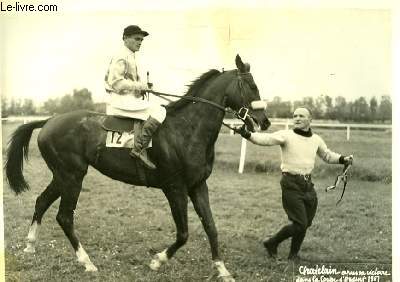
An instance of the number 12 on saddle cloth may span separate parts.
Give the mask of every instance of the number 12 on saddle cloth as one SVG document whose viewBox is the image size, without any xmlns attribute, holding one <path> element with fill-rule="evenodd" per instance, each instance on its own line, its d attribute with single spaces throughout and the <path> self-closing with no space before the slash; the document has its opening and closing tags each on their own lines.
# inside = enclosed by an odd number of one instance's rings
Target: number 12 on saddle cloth
<svg viewBox="0 0 400 282">
<path fill-rule="evenodd" d="M 134 142 L 134 138 L 135 138 L 133 133 L 116 131 L 107 131 L 106 143 L 106 147 L 123 148 L 133 148 Z M 152 145 L 152 141 L 150 141 L 149 147 L 153 146 Z"/>
</svg>

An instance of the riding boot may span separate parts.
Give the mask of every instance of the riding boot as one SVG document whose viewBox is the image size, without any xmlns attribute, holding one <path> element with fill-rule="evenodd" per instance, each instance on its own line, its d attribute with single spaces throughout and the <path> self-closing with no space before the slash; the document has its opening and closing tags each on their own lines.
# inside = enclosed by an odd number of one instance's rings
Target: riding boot
<svg viewBox="0 0 400 282">
<path fill-rule="evenodd" d="M 138 136 L 135 136 L 135 141 L 134 146 L 130 153 L 131 156 L 134 157 L 140 158 L 147 168 L 152 169 L 156 169 L 156 167 L 152 161 L 148 158 L 148 155 L 146 149 L 149 144 L 154 133 L 158 128 L 160 126 L 160 122 L 159 122 L 155 119 L 151 117 L 149 117 L 144 123 L 141 132 Z"/>
</svg>

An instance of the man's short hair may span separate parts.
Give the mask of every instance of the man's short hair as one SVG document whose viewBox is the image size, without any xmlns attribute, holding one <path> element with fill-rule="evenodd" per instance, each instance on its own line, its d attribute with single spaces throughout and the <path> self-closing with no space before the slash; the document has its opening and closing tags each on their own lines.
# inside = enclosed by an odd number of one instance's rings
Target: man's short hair
<svg viewBox="0 0 400 282">
<path fill-rule="evenodd" d="M 309 113 L 310 117 L 312 117 L 312 113 L 311 109 L 307 106 L 301 105 L 303 106 L 300 106 L 296 107 L 295 111 L 296 110 L 300 108 L 303 108 L 307 110 Z"/>
</svg>

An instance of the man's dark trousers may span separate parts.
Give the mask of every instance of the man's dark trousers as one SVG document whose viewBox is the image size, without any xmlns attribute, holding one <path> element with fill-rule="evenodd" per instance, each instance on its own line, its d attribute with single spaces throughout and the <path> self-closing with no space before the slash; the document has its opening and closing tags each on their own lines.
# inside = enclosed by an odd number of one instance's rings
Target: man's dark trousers
<svg viewBox="0 0 400 282">
<path fill-rule="evenodd" d="M 298 175 L 294 175 L 287 173 L 283 173 L 280 183 L 282 191 L 282 201 L 283 207 L 289 219 L 292 223 L 283 227 L 280 231 L 271 238 L 270 242 L 274 245 L 278 246 L 281 242 L 290 237 L 292 237 L 291 247 L 289 257 L 297 256 L 305 236 L 307 228 L 311 225 L 317 209 L 318 202 L 316 193 L 314 187 L 314 185 L 311 181 L 311 176 Z"/>
</svg>

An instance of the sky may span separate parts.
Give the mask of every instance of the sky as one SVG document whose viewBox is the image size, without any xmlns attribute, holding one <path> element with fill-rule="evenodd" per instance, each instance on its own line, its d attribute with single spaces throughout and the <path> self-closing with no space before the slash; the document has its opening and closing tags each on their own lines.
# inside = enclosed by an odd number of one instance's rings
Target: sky
<svg viewBox="0 0 400 282">
<path fill-rule="evenodd" d="M 138 54 L 138 66 L 144 80 L 148 71 L 155 90 L 179 95 L 184 93 L 192 80 L 212 68 L 229 70 L 235 68 L 234 61 L 235 54 L 240 54 L 243 60 L 250 63 L 252 72 L 263 99 L 269 99 L 278 96 L 285 100 L 293 100 L 308 96 L 328 95 L 334 97 L 343 96 L 350 101 L 362 96 L 369 99 L 373 96 L 391 95 L 392 57 L 392 17 L 388 2 L 382 1 L 320 1 L 318 5 L 309 3 L 316 1 L 251 1 L 241 5 L 239 1 L 192 1 L 185 1 L 183 5 L 176 1 L 115 1 L 111 4 L 107 1 L 46 1 L 19 1 L 24 4 L 58 4 L 58 12 L 1 12 L 1 95 L 8 98 L 32 98 L 38 103 L 70 93 L 75 89 L 86 87 L 90 90 L 96 103 L 105 101 L 103 78 L 112 55 L 122 44 L 122 31 L 128 24 L 136 24 L 150 33 Z"/>
</svg>

